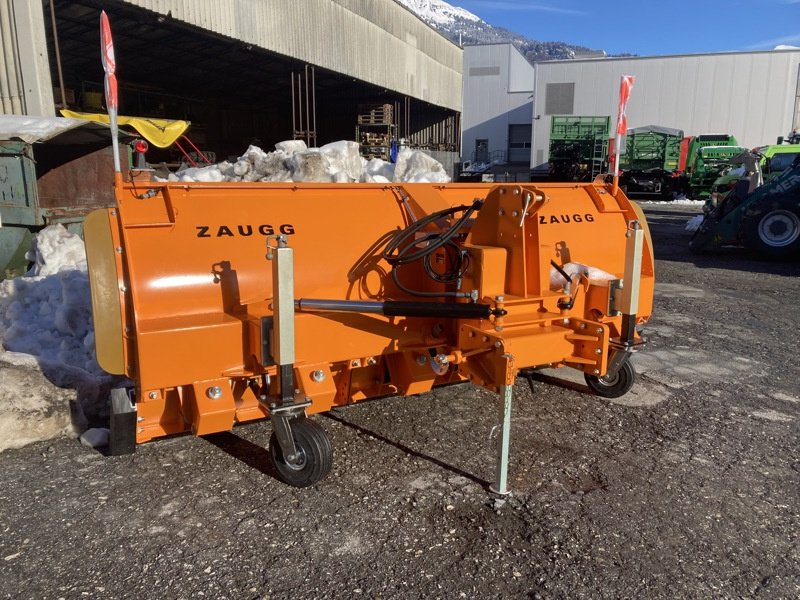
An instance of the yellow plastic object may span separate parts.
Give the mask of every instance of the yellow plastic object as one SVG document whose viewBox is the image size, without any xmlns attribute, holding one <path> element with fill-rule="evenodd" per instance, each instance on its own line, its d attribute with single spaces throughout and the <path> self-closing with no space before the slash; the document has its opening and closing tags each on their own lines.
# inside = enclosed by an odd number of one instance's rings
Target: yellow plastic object
<svg viewBox="0 0 800 600">
<path fill-rule="evenodd" d="M 191 123 L 184 120 L 174 120 L 143 117 L 117 116 L 118 124 L 131 126 L 150 143 L 159 148 L 166 148 L 170 146 L 183 135 Z M 100 113 L 85 113 L 61 109 L 61 116 L 81 119 L 104 124 L 109 124 L 109 115 Z"/>
</svg>

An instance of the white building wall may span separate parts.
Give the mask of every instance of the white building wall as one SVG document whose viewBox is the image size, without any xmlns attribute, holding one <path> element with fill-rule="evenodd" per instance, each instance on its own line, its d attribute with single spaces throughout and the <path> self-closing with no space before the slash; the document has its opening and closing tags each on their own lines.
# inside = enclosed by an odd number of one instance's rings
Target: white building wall
<svg viewBox="0 0 800 600">
<path fill-rule="evenodd" d="M 495 44 L 464 47 L 464 60 L 463 77 L 464 83 L 462 125 L 462 161 L 473 160 L 477 140 L 483 139 L 488 140 L 488 150 L 491 156 L 509 152 L 509 125 L 531 125 L 534 68 L 517 49 L 510 44 Z"/>
<path fill-rule="evenodd" d="M 798 124 L 797 105 L 800 50 L 777 50 L 777 51 L 638 58 L 576 60 L 545 62 L 536 64 L 536 87 L 534 111 L 541 118 L 534 120 L 532 164 L 534 168 L 547 162 L 551 115 L 545 114 L 547 83 L 575 83 L 573 116 L 612 116 L 612 123 L 616 120 L 620 76 L 633 74 L 636 79 L 627 110 L 629 128 L 657 125 L 683 130 L 686 135 L 725 133 L 734 134 L 741 145 L 751 147 L 775 142 L 778 136 L 785 136 Z"/>
</svg>

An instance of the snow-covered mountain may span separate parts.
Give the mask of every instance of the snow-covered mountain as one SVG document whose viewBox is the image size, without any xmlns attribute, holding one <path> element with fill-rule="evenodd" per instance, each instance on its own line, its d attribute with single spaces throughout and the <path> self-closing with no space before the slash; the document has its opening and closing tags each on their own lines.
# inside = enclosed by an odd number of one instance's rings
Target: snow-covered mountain
<svg viewBox="0 0 800 600">
<path fill-rule="evenodd" d="M 503 28 L 495 27 L 463 8 L 454 6 L 443 0 L 396 0 L 452 41 L 466 45 L 508 42 L 512 43 L 532 62 L 537 61 L 572 58 L 577 54 L 592 52 L 587 48 L 560 42 L 544 42 L 530 39 Z"/>
<path fill-rule="evenodd" d="M 425 21 L 430 24 L 437 27 L 445 27 L 450 26 L 461 20 L 476 22 L 482 22 L 480 18 L 465 9 L 453 6 L 442 0 L 397 0 L 402 4 L 409 8 Z"/>
</svg>

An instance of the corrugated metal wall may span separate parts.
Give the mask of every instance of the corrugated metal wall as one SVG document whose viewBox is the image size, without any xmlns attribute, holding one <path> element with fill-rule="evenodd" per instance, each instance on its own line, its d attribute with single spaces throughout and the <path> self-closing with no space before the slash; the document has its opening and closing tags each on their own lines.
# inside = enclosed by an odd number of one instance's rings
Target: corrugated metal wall
<svg viewBox="0 0 800 600">
<path fill-rule="evenodd" d="M 0 48 L 2 52 L 0 59 L 0 114 L 31 115 L 53 116 L 54 106 L 47 54 L 47 48 L 44 30 L 43 11 L 41 2 L 30 0 L 0 0 Z"/>
<path fill-rule="evenodd" d="M 17 41 L 16 28 L 13 16 L 13 0 L 0 0 L 0 48 L 2 48 L 2 60 L 0 60 L 0 114 L 24 114 L 24 99 L 21 75 L 17 51 Z"/>
<path fill-rule="evenodd" d="M 129 4 L 165 15 L 170 14 L 173 19 L 251 44 L 440 106 L 461 111 L 461 49 L 434 31 L 408 10 L 393 0 L 194 0 L 124 0 Z"/>
<path fill-rule="evenodd" d="M 575 83 L 573 115 L 610 116 L 616 119 L 620 75 L 634 75 L 636 79 L 627 110 L 629 127 L 659 125 L 683 130 L 688 135 L 731 133 L 746 147 L 775 143 L 777 137 L 790 132 L 796 119 L 795 107 L 800 51 L 781 50 L 765 52 L 750 52 L 626 59 L 607 59 L 545 62 L 537 65 L 535 112 L 542 117 L 534 121 L 532 166 L 539 166 L 547 160 L 551 117 L 545 111 L 547 85 L 553 83 Z"/>
</svg>

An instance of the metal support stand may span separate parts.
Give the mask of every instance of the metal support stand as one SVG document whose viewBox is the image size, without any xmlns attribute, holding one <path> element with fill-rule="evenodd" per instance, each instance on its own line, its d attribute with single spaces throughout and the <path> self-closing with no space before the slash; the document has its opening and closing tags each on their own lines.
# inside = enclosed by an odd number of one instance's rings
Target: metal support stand
<svg viewBox="0 0 800 600">
<path fill-rule="evenodd" d="M 510 441 L 512 400 L 513 396 L 513 385 L 505 385 L 501 387 L 501 394 L 503 401 L 501 408 L 502 430 L 499 446 L 499 450 L 495 483 L 490 486 L 490 490 L 495 493 L 502 495 L 507 495 L 511 493 L 508 487 L 508 468 Z"/>
<path fill-rule="evenodd" d="M 623 280 L 611 280 L 609 287 L 609 303 L 608 314 L 613 316 L 622 315 L 622 320 L 620 337 L 610 340 L 610 351 L 606 376 L 614 376 L 641 342 L 637 342 L 635 338 L 635 329 L 640 291 L 644 231 L 641 224 L 637 219 L 628 223 Z"/>
<path fill-rule="evenodd" d="M 272 261 L 273 297 L 273 331 L 272 358 L 278 366 L 279 402 L 270 404 L 270 420 L 285 460 L 288 464 L 297 463 L 299 456 L 291 429 L 291 420 L 304 415 L 305 409 L 311 402 L 295 402 L 295 392 L 293 366 L 295 358 L 295 335 L 294 322 L 295 312 L 293 266 L 293 249 L 288 246 L 286 236 L 280 235 L 274 237 L 276 246 L 267 245 L 267 258 Z"/>
<path fill-rule="evenodd" d="M 634 341 L 635 326 L 640 292 L 642 259 L 644 232 L 641 224 L 637 219 L 628 223 L 624 279 L 621 303 L 623 318 L 621 337 L 624 343 L 630 343 Z"/>
</svg>

